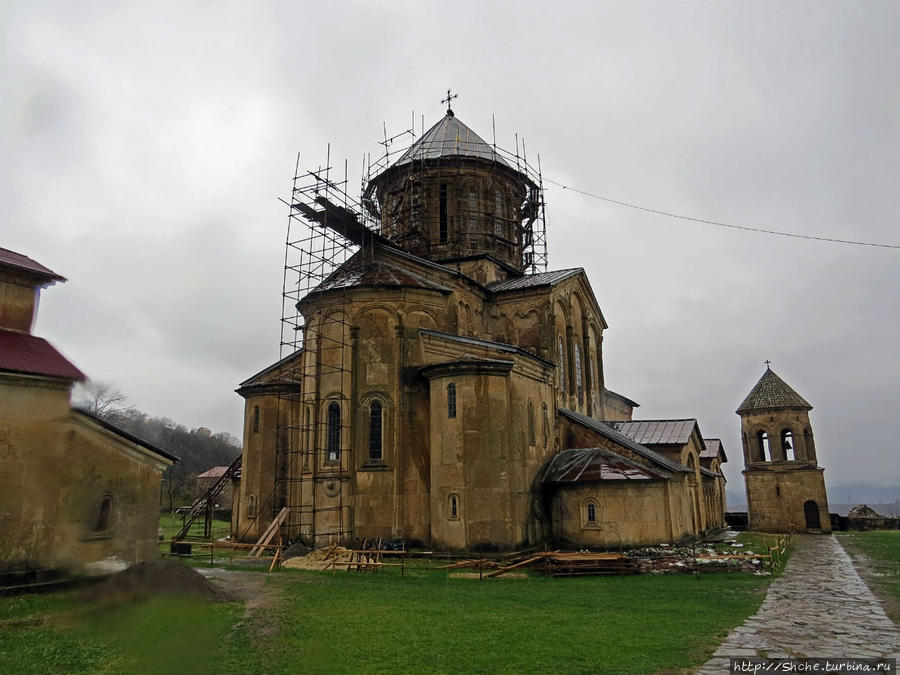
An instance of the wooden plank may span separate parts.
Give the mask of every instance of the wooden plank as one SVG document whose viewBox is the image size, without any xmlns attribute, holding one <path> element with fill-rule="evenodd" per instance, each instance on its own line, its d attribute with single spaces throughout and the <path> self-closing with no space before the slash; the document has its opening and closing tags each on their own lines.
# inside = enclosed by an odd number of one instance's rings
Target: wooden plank
<svg viewBox="0 0 900 675">
<path fill-rule="evenodd" d="M 485 578 L 493 578 L 504 574 L 512 570 L 540 560 L 545 556 L 540 555 L 539 556 L 533 557 L 504 568 L 502 568 L 485 576 Z"/>
<path fill-rule="evenodd" d="M 281 525 L 287 517 L 289 509 L 285 506 L 273 520 L 260 538 L 257 543 L 257 548 L 251 549 L 250 556 L 259 556 L 262 551 L 262 547 L 268 545 L 274 537 Z"/>
</svg>

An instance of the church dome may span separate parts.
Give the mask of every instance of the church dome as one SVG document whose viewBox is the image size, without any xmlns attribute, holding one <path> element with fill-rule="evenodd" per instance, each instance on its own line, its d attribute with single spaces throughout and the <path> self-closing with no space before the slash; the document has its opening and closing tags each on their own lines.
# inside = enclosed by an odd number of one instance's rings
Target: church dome
<svg viewBox="0 0 900 675">
<path fill-rule="evenodd" d="M 533 225 L 538 215 L 541 198 L 540 190 L 531 178 L 501 157 L 496 148 L 483 139 L 448 110 L 445 116 L 419 138 L 390 166 L 370 181 L 363 196 L 364 207 L 379 221 L 381 234 L 401 249 L 416 256 L 443 263 L 476 259 L 490 259 L 502 265 L 508 274 L 520 274 L 532 263 Z"/>
<path fill-rule="evenodd" d="M 429 160 L 453 156 L 458 157 L 477 158 L 497 162 L 509 168 L 508 163 L 497 154 L 495 147 L 485 141 L 456 117 L 452 110 L 448 110 L 446 116 L 432 127 L 394 162 L 393 166 L 401 166 L 419 160 Z"/>
</svg>

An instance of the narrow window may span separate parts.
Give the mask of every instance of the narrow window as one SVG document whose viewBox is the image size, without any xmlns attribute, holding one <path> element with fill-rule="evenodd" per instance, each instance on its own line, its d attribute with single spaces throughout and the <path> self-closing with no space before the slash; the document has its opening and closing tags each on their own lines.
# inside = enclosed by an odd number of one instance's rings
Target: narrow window
<svg viewBox="0 0 900 675">
<path fill-rule="evenodd" d="M 447 386 L 447 400 L 448 418 L 456 418 L 457 411 L 456 402 L 456 390 L 455 383 L 449 383 Z"/>
<path fill-rule="evenodd" d="M 577 393 L 579 405 L 583 403 L 584 394 L 583 385 L 583 378 L 581 352 L 578 342 L 576 342 L 574 346 L 574 357 L 575 379 Z"/>
<path fill-rule="evenodd" d="M 561 392 L 565 393 L 566 389 L 566 375 L 564 353 L 564 345 L 562 336 L 558 336 L 558 362 L 560 389 Z"/>
<path fill-rule="evenodd" d="M 382 442 L 382 431 L 383 427 L 382 416 L 382 404 L 378 401 L 373 401 L 370 406 L 369 411 L 369 460 L 381 460 L 383 457 Z"/>
<path fill-rule="evenodd" d="M 498 189 L 494 194 L 495 201 L 494 208 L 495 206 L 494 215 L 494 231 L 496 237 L 504 237 L 503 224 L 502 193 Z"/>
<path fill-rule="evenodd" d="M 411 202 L 410 215 L 411 229 L 418 231 L 420 224 L 420 206 L 419 187 L 416 183 L 413 187 Z"/>
<path fill-rule="evenodd" d="M 95 529 L 98 532 L 102 532 L 107 530 L 109 526 L 110 515 L 112 506 L 112 498 L 107 495 L 101 501 L 98 513 L 98 517 L 96 522 Z"/>
<path fill-rule="evenodd" d="M 588 502 L 586 506 L 586 520 L 589 525 L 596 525 L 597 521 L 596 506 L 594 502 Z"/>
<path fill-rule="evenodd" d="M 548 408 L 545 401 L 542 405 L 542 428 L 543 444 L 545 448 L 548 446 L 549 438 L 549 423 Z"/>
<path fill-rule="evenodd" d="M 341 440 L 341 415 L 340 404 L 333 402 L 328 406 L 327 419 L 326 458 L 327 461 L 338 461 L 340 456 Z"/>
<path fill-rule="evenodd" d="M 592 378 L 591 389 L 591 411 L 594 417 L 598 417 L 600 413 L 599 408 L 598 393 L 599 381 L 595 375 L 596 371 L 594 355 L 591 355 L 589 367 Z"/>
<path fill-rule="evenodd" d="M 785 429 L 781 431 L 781 440 L 784 453 L 784 457 L 786 461 L 795 461 L 795 456 L 794 439 L 792 431 L 789 429 Z"/>
<path fill-rule="evenodd" d="M 311 413 L 310 407 L 306 406 L 304 414 L 304 440 L 305 446 L 304 463 L 308 465 L 310 455 L 312 451 L 312 431 L 310 423 Z"/>
<path fill-rule="evenodd" d="M 459 499 L 457 494 L 451 494 L 449 498 L 449 517 L 451 520 L 455 520 L 459 518 Z"/>
<path fill-rule="evenodd" d="M 470 235 L 474 234 L 477 229 L 477 195 L 475 185 L 469 187 L 468 192 L 468 211 L 467 215 L 468 223 L 468 228 Z"/>
<path fill-rule="evenodd" d="M 439 239 L 440 243 L 446 243 L 448 239 L 448 228 L 447 205 L 447 183 L 441 183 L 439 190 Z"/>
<path fill-rule="evenodd" d="M 260 413 L 259 406 L 254 406 L 253 418 L 252 429 L 254 433 L 259 433 L 259 427 Z"/>
<path fill-rule="evenodd" d="M 529 445 L 536 445 L 536 433 L 535 428 L 534 407 L 533 402 L 530 398 L 527 405 L 528 419 L 528 423 Z"/>
<path fill-rule="evenodd" d="M 256 501 L 257 503 L 256 495 L 250 495 L 248 499 L 248 503 L 247 507 L 248 517 L 255 517 L 257 508 Z"/>
</svg>

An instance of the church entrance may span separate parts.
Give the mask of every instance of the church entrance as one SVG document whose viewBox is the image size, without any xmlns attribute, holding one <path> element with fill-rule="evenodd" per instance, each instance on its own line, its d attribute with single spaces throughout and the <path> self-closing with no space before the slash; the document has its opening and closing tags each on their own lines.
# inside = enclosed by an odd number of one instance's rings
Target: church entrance
<svg viewBox="0 0 900 675">
<path fill-rule="evenodd" d="M 807 530 L 817 529 L 821 529 L 820 515 L 819 508 L 816 502 L 812 500 L 808 500 L 804 505 L 804 510 L 806 526 Z"/>
</svg>

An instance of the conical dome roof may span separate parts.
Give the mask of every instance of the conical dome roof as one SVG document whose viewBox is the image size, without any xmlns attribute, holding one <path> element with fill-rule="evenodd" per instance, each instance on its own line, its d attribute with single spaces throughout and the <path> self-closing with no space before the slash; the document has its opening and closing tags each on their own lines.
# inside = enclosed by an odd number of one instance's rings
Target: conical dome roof
<svg viewBox="0 0 900 675">
<path fill-rule="evenodd" d="M 418 160 L 438 159 L 442 157 L 457 156 L 484 159 L 497 162 L 505 166 L 510 167 L 498 154 L 493 145 L 487 143 L 455 116 L 452 110 L 448 110 L 447 115 L 424 133 L 392 166 L 400 166 Z"/>
<path fill-rule="evenodd" d="M 739 414 L 750 413 L 758 411 L 777 409 L 796 409 L 811 410 L 812 406 L 768 367 L 766 371 L 735 412 Z"/>
</svg>

